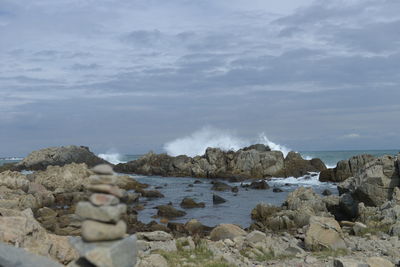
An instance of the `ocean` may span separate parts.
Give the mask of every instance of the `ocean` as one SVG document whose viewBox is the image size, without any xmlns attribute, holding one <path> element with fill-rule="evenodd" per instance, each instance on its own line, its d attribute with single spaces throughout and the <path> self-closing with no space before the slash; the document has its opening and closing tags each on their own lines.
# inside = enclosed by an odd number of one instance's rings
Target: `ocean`
<svg viewBox="0 0 400 267">
<path fill-rule="evenodd" d="M 259 203 L 267 203 L 275 205 L 281 205 L 284 201 L 289 193 L 293 191 L 300 186 L 312 187 L 316 193 L 321 193 L 326 189 L 330 190 L 333 194 L 338 194 L 336 184 L 332 183 L 321 183 L 318 179 L 320 174 L 316 173 L 299 178 L 274 178 L 268 182 L 271 188 L 278 187 L 283 191 L 279 193 L 275 193 L 271 190 L 256 190 L 241 188 L 239 183 L 231 183 L 222 181 L 232 186 L 239 186 L 239 193 L 235 194 L 231 192 L 215 192 L 211 191 L 211 180 L 207 179 L 197 179 L 188 177 L 184 178 L 178 177 L 167 177 L 132 175 L 130 176 L 143 183 L 149 184 L 151 190 L 156 188 L 166 197 L 152 200 L 141 198 L 140 203 L 146 207 L 138 213 L 138 219 L 145 223 L 159 220 L 153 217 L 158 212 L 154 208 L 159 205 L 165 205 L 171 202 L 175 208 L 181 209 L 179 205 L 183 198 L 190 197 L 194 199 L 198 202 L 205 202 L 207 208 L 186 209 L 187 214 L 172 221 L 184 223 L 193 218 L 197 219 L 207 225 L 212 226 L 222 223 L 232 223 L 247 227 L 251 224 L 250 212 Z M 360 154 L 370 154 L 375 156 L 390 155 L 396 155 L 400 150 L 367 150 L 363 151 L 304 151 L 300 152 L 304 158 L 309 159 L 315 157 L 319 158 L 329 167 L 334 167 L 338 161 Z M 137 159 L 143 155 L 122 155 L 114 153 L 98 154 L 103 158 L 113 163 L 119 163 Z M 213 205 L 212 200 L 213 192 L 226 199 L 227 202 L 217 205 Z M 18 162 L 22 158 L 10 157 L 0 158 L 0 165 L 5 163 Z M 195 180 L 202 180 L 201 184 L 194 183 Z"/>
</svg>

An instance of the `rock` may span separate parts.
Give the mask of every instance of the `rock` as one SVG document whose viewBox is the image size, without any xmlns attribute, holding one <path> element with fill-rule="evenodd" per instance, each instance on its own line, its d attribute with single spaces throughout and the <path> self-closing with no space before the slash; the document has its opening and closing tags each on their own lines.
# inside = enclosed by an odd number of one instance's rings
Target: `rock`
<svg viewBox="0 0 400 267">
<path fill-rule="evenodd" d="M 99 164 L 101 165 L 97 165 L 94 167 L 92 169 L 93 172 L 100 175 L 113 175 L 114 173 L 112 166 L 107 164 Z"/>
<path fill-rule="evenodd" d="M 138 202 L 141 195 L 140 193 L 136 193 L 130 192 L 126 191 L 121 199 L 124 203 L 128 204 L 132 204 L 133 203 Z"/>
<path fill-rule="evenodd" d="M 222 240 L 229 239 L 233 240 L 235 237 L 242 236 L 246 236 L 247 233 L 244 230 L 237 226 L 232 224 L 220 224 L 220 225 L 213 229 L 210 234 L 210 239 L 213 241 L 217 241 Z"/>
<path fill-rule="evenodd" d="M 141 183 L 137 181 L 133 178 L 131 176 L 123 175 L 119 175 L 115 177 L 117 178 L 116 182 L 116 185 L 122 189 L 127 190 L 141 190 L 148 187 L 149 185 Z"/>
<path fill-rule="evenodd" d="M 225 203 L 226 201 L 225 199 L 215 194 L 213 194 L 213 204 L 218 204 Z"/>
<path fill-rule="evenodd" d="M 197 220 L 195 219 L 193 219 L 189 221 L 184 225 L 185 230 L 192 236 L 199 235 L 201 235 L 208 227 L 205 226 Z"/>
<path fill-rule="evenodd" d="M 26 177 L 26 176 L 18 172 L 15 172 L 7 170 L 8 171 L 1 172 L 0 175 L 0 186 L 5 186 L 10 189 L 21 189 L 26 192 L 29 186 L 29 181 Z"/>
<path fill-rule="evenodd" d="M 358 204 L 349 193 L 344 193 L 346 194 L 341 195 L 339 199 L 339 205 L 341 209 L 345 214 L 351 218 L 355 218 L 358 214 Z"/>
<path fill-rule="evenodd" d="M 218 191 L 231 191 L 232 189 L 233 188 L 225 183 L 216 181 L 216 183 L 215 181 L 211 189 L 211 190 Z"/>
<path fill-rule="evenodd" d="M 319 177 L 320 181 L 325 182 L 329 181 L 332 182 L 343 182 L 348 178 L 357 175 L 360 170 L 369 162 L 373 161 L 375 159 L 372 155 L 364 154 L 351 157 L 349 160 L 345 160 L 339 161 L 334 169 L 329 169 L 321 172 Z"/>
<path fill-rule="evenodd" d="M 194 183 L 195 184 L 202 184 L 203 182 L 199 180 L 195 180 Z"/>
<path fill-rule="evenodd" d="M 334 259 L 333 264 L 334 267 L 369 267 L 369 265 L 352 259 L 338 258 L 336 259 Z"/>
<path fill-rule="evenodd" d="M 115 206 L 101 206 L 97 207 L 93 205 L 89 202 L 79 202 L 74 213 L 82 218 L 94 220 L 102 222 L 116 222 L 120 220 L 122 214 L 125 213 L 127 209 L 125 204 L 119 204 Z"/>
<path fill-rule="evenodd" d="M 41 224 L 42 226 L 48 230 L 53 231 L 55 230 L 55 228 L 57 221 L 57 212 L 49 208 L 45 207 L 40 209 L 39 209 L 36 214 L 37 219 Z"/>
<path fill-rule="evenodd" d="M 284 192 L 283 191 L 283 190 L 279 188 L 275 187 L 274 189 L 273 187 L 273 192 L 276 193 Z"/>
<path fill-rule="evenodd" d="M 395 265 L 391 262 L 383 258 L 379 257 L 371 257 L 367 259 L 366 262 L 369 266 L 370 267 L 394 267 Z"/>
<path fill-rule="evenodd" d="M 137 267 L 167 267 L 169 266 L 167 261 L 164 257 L 159 254 L 152 254 L 142 259 L 142 260 L 138 265 Z"/>
<path fill-rule="evenodd" d="M 291 151 L 287 155 L 284 161 L 285 168 L 284 169 L 285 173 L 285 177 L 300 177 L 305 175 L 309 173 L 310 172 L 320 172 L 327 169 L 325 165 L 320 159 L 304 160 L 299 153 Z"/>
<path fill-rule="evenodd" d="M 32 254 L 24 250 L 25 249 L 15 247 L 0 243 L 0 263 L 2 267 L 16 267 L 14 266 L 23 267 L 60 267 L 64 265 L 62 265 L 45 257 Z"/>
<path fill-rule="evenodd" d="M 368 227 L 364 224 L 359 222 L 355 222 L 354 227 L 353 225 L 352 229 L 355 235 L 360 235 L 365 232 Z"/>
<path fill-rule="evenodd" d="M 121 240 L 102 242 L 88 243 L 84 242 L 79 238 L 70 238 L 71 243 L 73 244 L 80 253 L 81 257 L 83 258 L 95 266 L 120 267 L 133 267 L 136 265 L 137 257 L 137 253 L 136 236 L 130 236 Z"/>
<path fill-rule="evenodd" d="M 157 207 L 158 211 L 157 215 L 161 217 L 169 218 L 173 218 L 180 217 L 186 215 L 186 212 L 179 210 L 175 209 L 173 206 L 169 205 L 161 205 Z"/>
<path fill-rule="evenodd" d="M 89 178 L 89 180 L 90 184 L 94 185 L 99 184 L 108 184 L 113 185 L 116 183 L 117 177 L 113 175 L 91 175 Z"/>
<path fill-rule="evenodd" d="M 50 166 L 44 171 L 38 171 L 33 174 L 33 178 L 35 183 L 43 185 L 47 189 L 56 193 L 71 192 L 75 192 L 83 190 L 85 186 L 89 184 L 89 180 L 90 172 L 86 165 L 87 164 L 77 164 L 73 163 L 61 167 L 57 166 Z"/>
<path fill-rule="evenodd" d="M 20 162 L 14 166 L 20 170 L 45 170 L 49 166 L 62 166 L 73 163 L 84 163 L 88 166 L 91 167 L 95 166 L 99 164 L 109 164 L 108 162 L 98 157 L 89 150 L 89 148 L 81 146 L 67 146 L 65 147 L 53 147 L 39 150 L 35 151 L 30 154 Z"/>
<path fill-rule="evenodd" d="M 85 241 L 90 242 L 116 240 L 124 237 L 127 229 L 127 227 L 124 221 L 118 221 L 116 225 L 112 224 L 104 223 L 90 220 L 86 220 L 82 223 L 82 227 L 81 229 L 82 233 L 82 237 Z"/>
<path fill-rule="evenodd" d="M 239 191 L 239 187 L 238 186 L 234 186 L 233 188 L 232 186 L 231 192 L 236 193 L 240 192 Z"/>
<path fill-rule="evenodd" d="M 380 206 L 391 199 L 393 195 L 394 189 L 400 185 L 400 178 L 397 159 L 391 156 L 382 156 L 382 157 L 374 159 L 365 164 L 363 168 L 359 170 L 357 174 L 353 177 L 340 184 L 338 187 L 340 194 L 349 193 L 355 201 L 362 202 L 368 206 Z"/>
<path fill-rule="evenodd" d="M 254 189 L 263 190 L 268 189 L 270 188 L 268 184 L 263 180 L 261 181 L 255 181 L 250 184 L 250 188 Z"/>
<path fill-rule="evenodd" d="M 256 230 L 257 231 L 253 231 L 246 236 L 246 240 L 247 242 L 255 244 L 261 242 L 263 242 L 267 239 L 266 234 Z"/>
<path fill-rule="evenodd" d="M 344 241 L 342 232 L 340 226 L 335 219 L 331 218 L 312 216 L 310 219 L 310 224 L 305 235 L 305 247 L 312 251 L 317 251 L 327 249 L 333 250 L 342 249 L 347 249 Z"/>
<path fill-rule="evenodd" d="M 399 236 L 400 238 L 400 221 L 398 222 L 397 222 L 391 226 L 389 232 L 391 236 Z"/>
<path fill-rule="evenodd" d="M 182 201 L 180 205 L 183 208 L 203 208 L 205 207 L 205 203 L 203 202 L 198 203 L 191 198 L 187 197 L 185 197 Z"/>
<path fill-rule="evenodd" d="M 90 196 L 90 201 L 93 205 L 98 206 L 113 206 L 119 204 L 119 199 L 116 197 L 112 195 L 99 193 L 95 193 Z"/>
<path fill-rule="evenodd" d="M 136 233 L 137 239 L 141 240 L 152 241 L 166 241 L 174 239 L 172 238 L 174 237 L 170 234 L 163 231 L 156 231 L 152 232 L 140 232 Z"/>
<path fill-rule="evenodd" d="M 93 192 L 97 192 L 102 193 L 111 194 L 119 198 L 121 198 L 124 196 L 123 192 L 119 187 L 105 184 L 100 184 L 96 185 L 90 185 L 86 186 L 87 189 Z"/>
<path fill-rule="evenodd" d="M 324 191 L 323 189 L 322 195 L 324 196 L 328 196 L 332 195 L 332 193 L 329 189 L 325 189 Z"/>
<path fill-rule="evenodd" d="M 141 190 L 137 192 L 141 193 L 142 197 L 151 198 L 162 198 L 165 196 L 157 190 Z"/>
</svg>

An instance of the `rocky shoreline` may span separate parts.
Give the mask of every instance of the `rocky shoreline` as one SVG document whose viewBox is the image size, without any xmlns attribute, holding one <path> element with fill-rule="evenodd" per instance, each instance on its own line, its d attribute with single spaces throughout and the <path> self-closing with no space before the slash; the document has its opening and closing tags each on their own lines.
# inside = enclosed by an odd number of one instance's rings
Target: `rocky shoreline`
<svg viewBox="0 0 400 267">
<path fill-rule="evenodd" d="M 150 154 L 135 162 L 114 166 L 114 170 L 118 171 L 123 167 L 127 173 L 137 168 L 150 173 L 167 171 L 166 176 L 174 174 L 187 175 L 203 163 L 199 177 L 212 178 L 218 174 L 225 174 L 225 178 L 267 178 L 274 173 L 295 177 L 307 171 L 321 171 L 320 180 L 341 181 L 338 185 L 339 195 L 320 196 L 310 188 L 300 187 L 289 194 L 285 202 L 279 207 L 260 202 L 247 216 L 251 216 L 253 223 L 246 230 L 230 223 L 209 227 L 196 220 L 191 220 L 185 223 L 174 223 L 172 219 L 188 209 L 202 209 L 205 205 L 188 198 L 182 200 L 180 207 L 169 205 L 158 206 L 154 212 L 161 222 L 141 223 L 136 217 L 142 208 L 138 201 L 142 198 L 150 199 L 164 196 L 156 190 L 148 190 L 146 185 L 128 176 L 113 176 L 112 168 L 99 171 L 98 163 L 93 156 L 88 156 L 89 163 L 81 162 L 82 157 L 65 157 L 54 149 L 48 149 L 29 157 L 20 163 L 0 170 L 0 263 L 6 266 L 59 266 L 135 266 L 134 260 L 117 265 L 113 260 L 103 265 L 90 255 L 81 260 L 82 255 L 73 240 L 82 236 L 85 241 L 104 242 L 112 238 L 121 249 L 131 256 L 137 254 L 137 266 L 336 266 L 400 266 L 400 157 L 387 156 L 379 157 L 359 156 L 339 163 L 334 170 L 327 169 L 316 160 L 306 161 L 294 153 L 289 154 L 286 158 L 264 147 L 254 146 L 235 152 L 225 152 L 210 148 L 203 157 L 189 158 Z M 99 253 L 107 251 L 109 258 L 115 259 L 116 251 L 112 249 L 106 250 L 101 243 Z M 267 191 L 268 185 L 265 181 L 252 183 L 254 187 Z M 19 171 L 22 165 L 25 170 L 29 166 L 37 171 L 25 175 Z M 214 183 L 214 190 L 228 190 L 224 184 Z M 118 241 L 134 236 L 138 239 L 134 243 Z M 107 208 L 122 205 L 117 215 Z M 104 227 L 108 229 L 119 228 L 118 232 L 102 231 Z M 31 262 L 24 260 L 30 257 L 31 253 L 36 255 Z M 15 257 L 15 246 L 22 252 Z M 90 227 L 84 226 L 88 220 L 92 222 Z M 100 190 L 108 195 L 100 195 Z M 261 170 L 254 166 L 262 166 Z M 127 226 L 121 228 L 118 224 Z"/>
</svg>

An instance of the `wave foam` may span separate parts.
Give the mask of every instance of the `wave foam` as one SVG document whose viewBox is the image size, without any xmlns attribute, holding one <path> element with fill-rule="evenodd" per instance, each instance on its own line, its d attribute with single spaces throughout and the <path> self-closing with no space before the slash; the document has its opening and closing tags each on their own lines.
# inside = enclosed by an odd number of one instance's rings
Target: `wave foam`
<svg viewBox="0 0 400 267">
<path fill-rule="evenodd" d="M 103 154 L 100 154 L 97 156 L 113 164 L 116 164 L 123 163 L 122 159 L 122 155 L 121 155 L 118 153 L 107 153 Z"/>
<path fill-rule="evenodd" d="M 277 144 L 269 140 L 264 133 L 261 134 L 253 141 L 238 137 L 229 131 L 218 129 L 211 127 L 205 127 L 188 136 L 181 138 L 179 138 L 165 144 L 164 149 L 169 155 L 173 156 L 186 155 L 192 157 L 199 155 L 203 155 L 208 147 L 219 148 L 226 151 L 231 150 L 235 151 L 255 143 L 259 143 L 267 145 L 273 150 L 282 151 L 285 156 L 287 155 L 290 149 L 282 145 Z"/>
</svg>

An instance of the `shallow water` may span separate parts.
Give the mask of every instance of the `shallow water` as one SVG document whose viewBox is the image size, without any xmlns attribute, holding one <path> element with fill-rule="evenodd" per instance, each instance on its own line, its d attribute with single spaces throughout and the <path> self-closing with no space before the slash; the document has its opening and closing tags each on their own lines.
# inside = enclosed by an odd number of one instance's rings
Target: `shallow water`
<svg viewBox="0 0 400 267">
<path fill-rule="evenodd" d="M 189 178 L 132 176 L 138 181 L 151 185 L 151 189 L 157 186 L 163 186 L 158 190 L 165 195 L 165 198 L 155 199 L 141 199 L 141 203 L 146 204 L 145 209 L 139 212 L 138 217 L 141 221 L 147 223 L 153 220 L 152 216 L 156 215 L 157 211 L 154 207 L 167 204 L 171 201 L 175 208 L 184 210 L 188 213 L 184 216 L 171 221 L 184 223 L 193 218 L 197 219 L 206 225 L 213 226 L 222 223 L 232 223 L 247 227 L 251 224 L 250 212 L 258 203 L 268 203 L 276 205 L 281 205 L 284 201 L 289 193 L 293 191 L 300 186 L 311 186 L 316 192 L 321 193 L 325 189 L 330 189 L 332 193 L 337 194 L 336 184 L 330 183 L 322 183 L 318 182 L 318 174 L 311 178 L 308 177 L 296 179 L 297 178 L 275 179 L 267 182 L 272 189 L 266 190 L 258 190 L 241 188 L 239 183 L 231 183 L 220 180 L 232 186 L 239 185 L 239 193 L 225 192 L 217 192 L 211 190 L 212 185 L 210 179 L 199 179 Z M 194 199 L 198 202 L 205 202 L 206 208 L 182 209 L 179 205 L 184 197 L 190 197 Z M 212 204 L 212 197 L 214 193 L 226 199 L 227 202 L 217 205 Z M 273 193 L 272 187 L 278 187 L 284 191 L 280 193 Z M 195 179 L 204 182 L 201 184 L 194 184 Z M 193 187 L 188 186 L 193 183 Z"/>
</svg>

